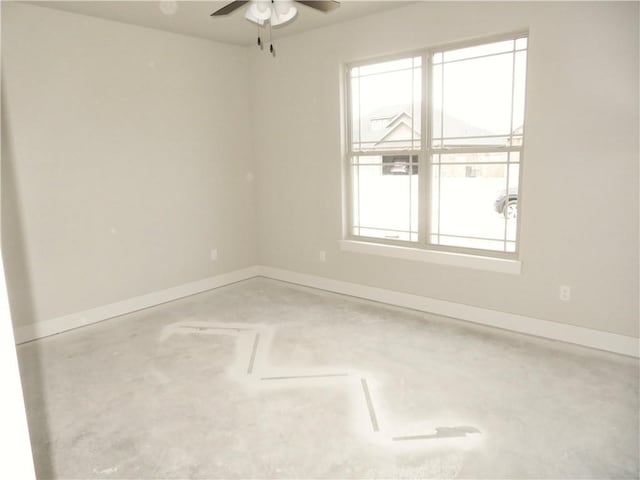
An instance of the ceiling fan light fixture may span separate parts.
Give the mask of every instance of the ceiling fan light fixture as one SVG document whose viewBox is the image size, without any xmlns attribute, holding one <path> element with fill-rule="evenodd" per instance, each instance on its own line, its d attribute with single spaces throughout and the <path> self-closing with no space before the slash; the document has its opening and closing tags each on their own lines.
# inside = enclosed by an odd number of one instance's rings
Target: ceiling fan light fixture
<svg viewBox="0 0 640 480">
<path fill-rule="evenodd" d="M 297 14 L 297 9 L 294 5 L 292 0 L 275 0 L 272 5 L 271 12 L 271 17 L 270 21 L 272 26 L 276 26 L 284 24 L 294 19 Z"/>
<path fill-rule="evenodd" d="M 245 16 L 246 19 L 261 26 L 262 26 L 268 21 L 274 26 L 282 25 L 294 19 L 297 14 L 297 10 L 294 4 L 293 0 L 251 0 L 250 4 L 246 11 Z"/>
<path fill-rule="evenodd" d="M 272 14 L 271 9 L 271 2 L 268 0 L 252 0 L 250 5 L 245 14 L 245 18 L 250 21 L 259 25 L 263 25 L 265 21 L 269 20 Z"/>
</svg>

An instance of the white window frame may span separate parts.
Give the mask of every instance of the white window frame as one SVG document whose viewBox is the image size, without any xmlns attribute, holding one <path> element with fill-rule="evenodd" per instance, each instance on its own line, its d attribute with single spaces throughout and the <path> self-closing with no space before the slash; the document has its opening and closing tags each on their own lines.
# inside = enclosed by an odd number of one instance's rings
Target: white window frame
<svg viewBox="0 0 640 480">
<path fill-rule="evenodd" d="M 525 142 L 524 128 L 522 146 L 490 147 L 486 149 L 492 152 L 519 151 L 518 212 L 516 230 L 515 252 L 506 252 L 476 248 L 432 244 L 428 242 L 430 233 L 432 161 L 431 156 L 435 153 L 442 153 L 445 149 L 432 147 L 432 126 L 430 116 L 432 104 L 432 59 L 434 53 L 482 45 L 502 41 L 529 37 L 528 31 L 519 31 L 470 41 L 451 43 L 349 63 L 344 66 L 344 137 L 343 176 L 344 180 L 343 237 L 339 244 L 342 250 L 351 252 L 387 256 L 396 258 L 515 274 L 521 273 L 520 251 L 522 199 L 522 184 Z M 422 78 L 421 87 L 421 139 L 419 149 L 354 151 L 352 138 L 352 106 L 350 73 L 353 68 L 412 57 L 421 57 Z M 353 235 L 353 191 L 351 169 L 351 160 L 354 156 L 371 155 L 418 155 L 418 187 L 419 191 L 418 212 L 418 241 L 409 241 Z M 483 149 L 465 150 L 472 153 Z M 455 153 L 450 148 L 445 153 Z"/>
</svg>

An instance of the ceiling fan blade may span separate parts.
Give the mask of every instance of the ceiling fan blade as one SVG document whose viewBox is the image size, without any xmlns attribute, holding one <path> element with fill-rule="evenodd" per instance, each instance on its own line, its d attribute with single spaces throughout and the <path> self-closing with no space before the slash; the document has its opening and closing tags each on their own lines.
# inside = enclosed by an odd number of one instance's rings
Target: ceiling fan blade
<svg viewBox="0 0 640 480">
<path fill-rule="evenodd" d="M 245 5 L 250 0 L 236 0 L 219 9 L 211 14 L 211 16 L 219 16 L 226 15 Z"/>
<path fill-rule="evenodd" d="M 339 7 L 340 5 L 339 1 L 333 0 L 295 0 L 299 3 L 303 4 L 307 6 L 323 12 L 328 12 L 333 10 Z"/>
</svg>

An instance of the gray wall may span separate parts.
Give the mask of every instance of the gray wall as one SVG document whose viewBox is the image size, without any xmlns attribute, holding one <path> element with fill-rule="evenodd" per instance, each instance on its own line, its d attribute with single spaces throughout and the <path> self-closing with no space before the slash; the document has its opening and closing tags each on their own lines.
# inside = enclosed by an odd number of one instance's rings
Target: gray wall
<svg viewBox="0 0 640 480">
<path fill-rule="evenodd" d="M 28 5 L 3 4 L 3 64 L 2 241 L 15 325 L 22 325 L 80 311 L 258 263 L 311 274 L 638 337 L 638 193 L 639 70 L 638 3 L 439 3 L 427 2 L 277 40 L 278 58 L 252 48 L 235 47 Z M 339 251 L 341 224 L 342 137 L 341 68 L 346 62 L 522 29 L 530 31 L 521 246 L 522 274 L 518 276 Z M 557 289 L 564 284 L 573 286 L 571 303 L 559 302 Z M 211 263 L 208 251 L 219 249 L 220 260 Z M 327 263 L 319 262 L 319 250 L 327 251 Z M 246 178 L 255 169 L 255 183 Z"/>
<path fill-rule="evenodd" d="M 2 23 L 3 64 L 2 107 L 2 231 L 3 251 L 14 322 L 18 326 L 58 317 L 256 264 L 254 185 L 245 178 L 252 169 L 248 91 L 248 58 L 246 49 L 34 6 L 4 3 Z M 218 248 L 219 261 L 210 261 L 210 248 Z"/>
<path fill-rule="evenodd" d="M 633 336 L 639 335 L 638 314 L 638 166 L 639 98 L 638 3 L 443 3 L 421 2 L 389 12 L 279 40 L 277 60 L 253 50 L 252 69 L 256 152 L 260 259 L 263 264 L 326 277 Z M 348 62 L 424 47 L 524 29 L 530 30 L 526 127 L 527 131 L 523 179 L 521 247 L 522 274 L 518 276 L 344 252 L 337 247 L 341 234 L 341 66 Z M 571 303 L 559 302 L 559 285 L 572 285 Z M 319 263 L 319 250 L 327 251 L 327 263 Z"/>
</svg>

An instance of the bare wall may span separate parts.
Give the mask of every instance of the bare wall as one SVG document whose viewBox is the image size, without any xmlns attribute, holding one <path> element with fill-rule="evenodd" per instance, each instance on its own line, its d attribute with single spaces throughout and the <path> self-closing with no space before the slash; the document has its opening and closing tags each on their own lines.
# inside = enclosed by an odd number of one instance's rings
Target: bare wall
<svg viewBox="0 0 640 480">
<path fill-rule="evenodd" d="M 638 282 L 639 70 L 638 3 L 496 3 L 424 2 L 353 21 L 277 40 L 277 59 L 252 49 L 252 104 L 255 128 L 260 262 L 266 265 L 347 281 L 638 337 Z M 526 123 L 527 132 L 522 190 L 521 272 L 519 276 L 343 252 L 337 247 L 341 234 L 341 68 L 346 62 L 473 38 L 478 38 L 525 29 L 530 31 Z M 559 285 L 572 285 L 571 303 L 559 302 Z M 318 251 L 327 251 L 327 263 L 320 263 Z"/>
<path fill-rule="evenodd" d="M 2 240 L 14 325 L 18 326 L 58 317 L 256 264 L 254 185 L 246 178 L 252 167 L 248 90 L 248 60 L 246 49 L 30 5 L 3 2 L 2 127 Z M 218 248 L 219 261 L 210 261 L 210 248 Z"/>
</svg>

